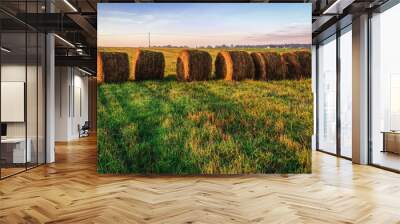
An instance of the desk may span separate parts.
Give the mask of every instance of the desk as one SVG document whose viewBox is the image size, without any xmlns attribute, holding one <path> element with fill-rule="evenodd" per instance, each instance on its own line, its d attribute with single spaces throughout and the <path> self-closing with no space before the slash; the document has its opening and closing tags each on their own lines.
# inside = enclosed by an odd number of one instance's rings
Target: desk
<svg viewBox="0 0 400 224">
<path fill-rule="evenodd" d="M 400 154 L 400 131 L 385 131 L 380 133 L 384 134 L 383 135 L 383 148 L 382 152 L 390 152 L 398 154 Z"/>
<path fill-rule="evenodd" d="M 2 151 L 2 159 L 6 159 L 6 163 L 11 163 L 18 164 L 22 163 L 31 162 L 31 147 L 32 143 L 30 138 L 28 138 L 26 142 L 28 143 L 26 149 L 27 149 L 25 152 L 25 138 L 4 138 L 6 139 L 1 139 Z"/>
</svg>

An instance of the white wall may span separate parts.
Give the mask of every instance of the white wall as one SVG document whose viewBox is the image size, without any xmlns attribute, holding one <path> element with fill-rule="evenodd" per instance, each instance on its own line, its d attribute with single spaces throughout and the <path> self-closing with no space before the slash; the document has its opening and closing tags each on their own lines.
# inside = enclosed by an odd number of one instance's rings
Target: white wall
<svg viewBox="0 0 400 224">
<path fill-rule="evenodd" d="M 32 74 L 36 74 L 36 66 L 25 66 L 25 64 L 3 64 L 1 67 L 1 81 L 7 82 L 11 81 L 26 82 L 25 77 L 27 71 L 29 75 Z M 7 122 L 7 133 L 8 137 L 25 137 L 25 122 Z M 28 96 L 27 103 L 29 104 L 34 102 L 34 104 L 26 106 L 36 107 L 36 88 L 27 88 L 27 98 Z M 37 117 L 36 113 L 27 113 L 28 122 L 34 121 L 34 124 L 28 124 L 28 129 L 32 126 L 36 131 L 36 121 Z M 36 80 L 29 80 L 29 84 L 36 86 Z M 7 108 L 0 108 L 3 110 L 7 110 Z M 30 132 L 28 131 L 28 138 Z M 32 111 L 27 111 L 30 112 Z"/>
<path fill-rule="evenodd" d="M 69 97 L 68 95 L 70 82 L 69 69 L 68 67 L 56 67 L 55 70 L 55 114 L 54 112 L 55 118 L 55 141 L 67 141 L 68 139 L 69 126 L 68 122 L 69 112 L 69 105 L 68 103 Z"/>
<path fill-rule="evenodd" d="M 26 73 L 25 68 L 26 70 L 25 64 L 3 64 L 1 67 L 1 75 L 2 81 L 20 81 L 25 82 L 25 75 Z M 33 68 L 28 66 L 28 70 Z"/>
<path fill-rule="evenodd" d="M 68 141 L 79 138 L 78 125 L 83 125 L 88 119 L 88 78 L 81 72 L 78 69 L 70 67 L 56 67 L 56 76 L 55 107 L 55 141 Z"/>
<path fill-rule="evenodd" d="M 26 70 L 25 64 L 3 64 L 1 67 L 1 81 L 18 81 L 25 82 L 25 78 Z M 7 123 L 7 137 L 25 137 L 25 123 L 23 122 L 10 122 L 12 123 Z M 6 110 L 8 108 L 1 108 L 2 110 Z"/>
<path fill-rule="evenodd" d="M 71 134 L 74 138 L 79 138 L 78 125 L 83 125 L 85 121 L 88 121 L 88 78 L 86 77 L 81 76 L 82 72 L 77 75 L 76 74 L 77 69 L 75 71 L 73 87 L 74 85 L 74 93 L 73 91 L 74 96 L 72 96 L 74 100 L 74 106 L 72 109 L 72 115 L 71 125 L 72 129 L 71 130 Z"/>
</svg>

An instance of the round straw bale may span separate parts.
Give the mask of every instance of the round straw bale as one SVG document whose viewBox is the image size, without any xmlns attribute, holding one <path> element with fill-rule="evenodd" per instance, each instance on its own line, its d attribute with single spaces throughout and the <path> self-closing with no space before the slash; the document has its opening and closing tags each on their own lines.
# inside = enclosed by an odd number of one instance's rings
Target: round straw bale
<svg viewBox="0 0 400 224">
<path fill-rule="evenodd" d="M 165 61 L 163 53 L 159 52 L 138 49 L 136 52 L 135 57 L 133 63 L 133 65 L 135 80 L 146 80 L 159 79 L 163 79 L 164 75 Z"/>
<path fill-rule="evenodd" d="M 278 53 L 274 52 L 255 52 L 251 54 L 255 65 L 255 79 L 260 80 L 275 80 L 284 79 L 286 66 L 284 66 L 282 62 L 281 57 Z"/>
<path fill-rule="evenodd" d="M 302 69 L 301 76 L 303 78 L 310 78 L 311 76 L 311 52 L 309 51 L 298 51 L 296 52 L 298 59 L 298 60 Z"/>
<path fill-rule="evenodd" d="M 123 82 L 128 80 L 129 74 L 129 63 L 128 56 L 126 53 L 114 52 L 100 52 L 101 58 L 98 69 L 102 75 L 102 81 L 107 82 L 105 83 L 119 82 Z"/>
<path fill-rule="evenodd" d="M 211 78 L 212 66 L 212 60 L 211 56 L 208 52 L 204 51 L 196 50 L 183 50 L 180 54 L 177 59 L 176 71 L 177 75 L 177 79 L 181 81 L 199 81 L 208 80 Z"/>
<path fill-rule="evenodd" d="M 251 55 L 244 51 L 221 51 L 217 55 L 215 63 L 216 75 L 217 78 L 221 78 L 227 80 L 234 80 L 239 81 L 245 79 L 253 79 L 255 74 L 255 68 Z"/>
<path fill-rule="evenodd" d="M 301 77 L 302 69 L 300 64 L 296 53 L 294 52 L 287 52 L 282 54 L 282 57 L 287 66 L 287 73 L 286 77 L 289 79 L 298 79 Z"/>
<path fill-rule="evenodd" d="M 98 84 L 102 84 L 104 82 L 103 75 L 103 64 L 101 56 L 101 55 L 98 51 L 97 56 L 97 82 Z"/>
<path fill-rule="evenodd" d="M 252 58 L 255 66 L 255 77 L 253 77 L 257 80 L 266 80 L 267 78 L 267 72 L 266 61 L 264 60 L 263 53 L 261 52 L 254 52 L 250 54 Z"/>
</svg>

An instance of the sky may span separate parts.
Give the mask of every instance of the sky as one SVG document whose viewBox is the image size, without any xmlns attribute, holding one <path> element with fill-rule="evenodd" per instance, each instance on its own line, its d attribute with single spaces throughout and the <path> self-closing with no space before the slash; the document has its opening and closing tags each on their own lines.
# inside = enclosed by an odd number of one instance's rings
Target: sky
<svg viewBox="0 0 400 224">
<path fill-rule="evenodd" d="M 98 46 L 103 47 L 148 47 L 150 35 L 150 46 L 163 46 L 167 45 L 197 47 L 203 46 L 227 45 L 290 44 L 311 44 L 311 3 L 288 4 L 258 3 L 241 4 L 229 3 L 161 3 L 98 3 Z"/>
</svg>

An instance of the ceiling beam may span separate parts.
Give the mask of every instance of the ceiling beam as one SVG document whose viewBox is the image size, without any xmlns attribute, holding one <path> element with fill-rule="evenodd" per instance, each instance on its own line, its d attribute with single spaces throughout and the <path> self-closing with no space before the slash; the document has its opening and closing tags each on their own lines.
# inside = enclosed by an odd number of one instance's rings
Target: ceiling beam
<svg viewBox="0 0 400 224">
<path fill-rule="evenodd" d="M 55 56 L 55 65 L 58 66 L 72 66 L 83 67 L 87 67 L 95 71 L 96 70 L 97 62 L 96 63 L 97 58 L 96 57 L 86 56 Z"/>
<path fill-rule="evenodd" d="M 342 14 L 344 10 L 345 9 L 354 2 L 356 1 L 354 0 L 336 0 L 326 8 L 323 12 L 324 15 L 331 14 L 333 15 L 338 14 Z"/>
<path fill-rule="evenodd" d="M 97 32 L 96 28 L 91 25 L 87 20 L 86 18 L 79 14 L 68 14 L 68 17 L 73 21 L 79 26 L 81 27 L 83 31 L 90 37 L 85 40 L 92 46 L 96 46 L 97 42 Z"/>
</svg>

